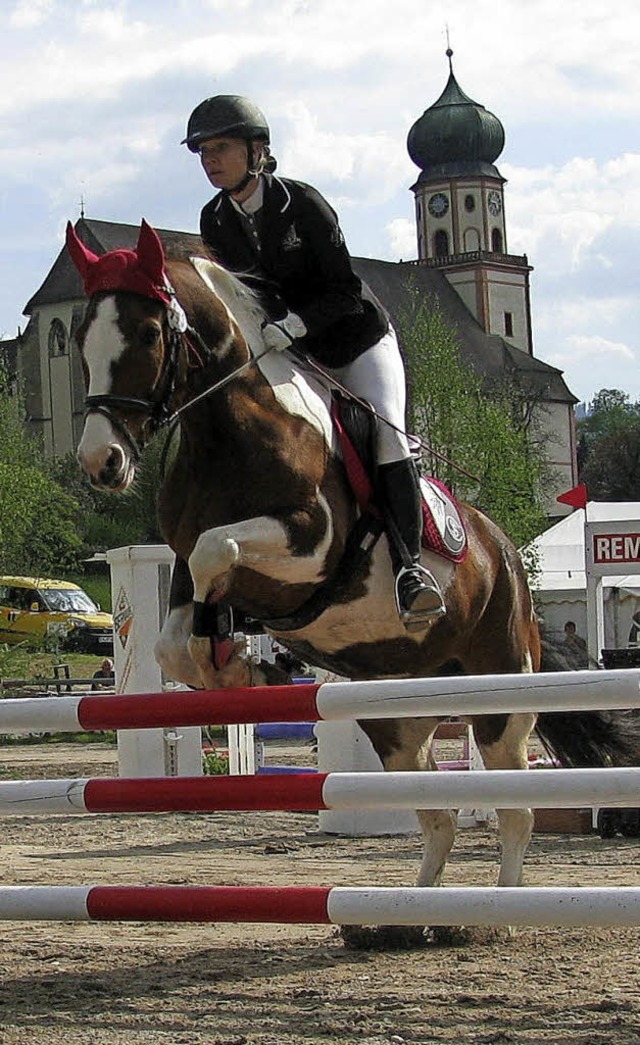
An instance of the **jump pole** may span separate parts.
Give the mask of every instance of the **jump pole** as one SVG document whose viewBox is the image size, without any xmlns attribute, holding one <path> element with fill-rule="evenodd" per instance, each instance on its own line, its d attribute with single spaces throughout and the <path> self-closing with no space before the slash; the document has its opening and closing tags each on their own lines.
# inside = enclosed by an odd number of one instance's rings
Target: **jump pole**
<svg viewBox="0 0 640 1045">
<path fill-rule="evenodd" d="M 334 773 L 311 773 L 287 775 L 142 779 L 89 778 L 0 782 L 0 815 L 201 812 L 240 810 L 301 811 L 368 809 L 454 809 L 470 805 L 488 808 L 550 808 L 579 806 L 640 807 L 640 767 L 609 769 L 541 769 L 529 772 L 510 770 L 453 771 L 445 773 L 406 772 Z"/>
<path fill-rule="evenodd" d="M 152 886 L 132 887 L 100 885 L 94 887 L 0 886 L 0 920 L 183 922 L 369 925 L 421 925 L 609 927 L 640 926 L 640 887 L 566 888 L 414 888 L 185 886 Z"/>
<path fill-rule="evenodd" d="M 41 698 L 15 698 L 0 700 L 0 733 L 13 733 L 117 729 L 121 730 L 246 722 L 268 722 L 413 717 L 447 717 L 539 711 L 567 711 L 591 708 L 602 710 L 640 707 L 640 668 L 609 671 L 588 671 L 510 675 L 460 676 L 453 678 L 398 679 L 230 689 L 215 691 L 162 692 L 139 695 L 70 696 Z"/>
</svg>

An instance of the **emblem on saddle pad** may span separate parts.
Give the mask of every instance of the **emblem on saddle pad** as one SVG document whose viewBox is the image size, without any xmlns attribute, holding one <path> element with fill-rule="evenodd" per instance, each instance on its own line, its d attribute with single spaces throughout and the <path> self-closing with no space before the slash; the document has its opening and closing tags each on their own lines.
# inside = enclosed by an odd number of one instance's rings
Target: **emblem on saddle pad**
<svg viewBox="0 0 640 1045">
<path fill-rule="evenodd" d="M 467 550 L 466 533 L 456 506 L 447 489 L 435 479 L 427 479 L 423 477 L 420 482 L 423 499 L 423 546 L 456 561 L 460 561 L 465 557 Z"/>
</svg>

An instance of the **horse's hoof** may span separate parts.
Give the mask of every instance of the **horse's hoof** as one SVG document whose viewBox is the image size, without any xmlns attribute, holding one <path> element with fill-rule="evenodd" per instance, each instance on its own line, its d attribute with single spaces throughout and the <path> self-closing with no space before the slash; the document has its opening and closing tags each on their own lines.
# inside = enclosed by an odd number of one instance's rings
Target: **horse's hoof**
<svg viewBox="0 0 640 1045">
<path fill-rule="evenodd" d="M 348 925 L 340 927 L 338 935 L 342 940 L 345 948 L 352 950 L 388 951 L 399 950 L 407 950 L 424 947 L 427 942 L 423 926 L 359 926 Z"/>
<path fill-rule="evenodd" d="M 512 927 L 506 926 L 489 927 L 479 926 L 432 926 L 427 931 L 427 937 L 433 945 L 445 947 L 465 947 L 471 945 L 490 945 L 512 939 L 515 934 Z"/>
</svg>

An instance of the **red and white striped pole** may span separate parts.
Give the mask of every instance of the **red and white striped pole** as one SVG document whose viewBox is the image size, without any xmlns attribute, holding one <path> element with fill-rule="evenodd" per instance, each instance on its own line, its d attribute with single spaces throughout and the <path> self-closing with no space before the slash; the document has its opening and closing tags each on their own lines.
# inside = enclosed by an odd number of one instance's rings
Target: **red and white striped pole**
<svg viewBox="0 0 640 1045">
<path fill-rule="evenodd" d="M 640 887 L 567 888 L 411 888 L 188 886 L 148 886 L 134 887 L 101 885 L 92 887 L 0 886 L 0 920 L 206 922 L 365 925 L 452 925 L 489 926 L 508 925 L 585 927 L 640 926 Z"/>
<path fill-rule="evenodd" d="M 115 729 L 119 730 L 192 725 L 356 719 L 415 717 L 446 717 L 533 711 L 561 711 L 594 708 L 599 710 L 634 708 L 640 706 L 640 668 L 611 671 L 591 671 L 440 678 L 397 679 L 331 683 L 131 695 L 5 699 L 0 702 L 0 732 L 12 733 Z"/>
<path fill-rule="evenodd" d="M 445 773 L 399 772 L 281 774 L 262 776 L 222 776 L 138 779 L 114 778 L 0 781 L 0 815 L 95 813 L 205 812 L 237 810 L 302 811 L 361 809 L 454 809 L 472 805 L 483 808 L 548 808 L 582 806 L 629 807 L 640 806 L 640 767 L 607 769 L 541 769 L 526 773 L 520 770 L 454 771 Z"/>
</svg>

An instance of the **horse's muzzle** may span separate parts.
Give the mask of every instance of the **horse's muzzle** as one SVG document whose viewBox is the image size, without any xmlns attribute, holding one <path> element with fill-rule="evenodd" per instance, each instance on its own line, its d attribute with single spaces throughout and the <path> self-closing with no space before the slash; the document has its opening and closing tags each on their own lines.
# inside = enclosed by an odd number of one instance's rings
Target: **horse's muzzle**
<svg viewBox="0 0 640 1045">
<path fill-rule="evenodd" d="M 99 466 L 92 465 L 83 459 L 83 455 L 79 453 L 79 461 L 94 487 L 113 492 L 119 492 L 127 488 L 133 480 L 135 472 L 135 467 L 132 461 L 119 445 L 112 445 L 107 450 L 106 456 Z"/>
</svg>

